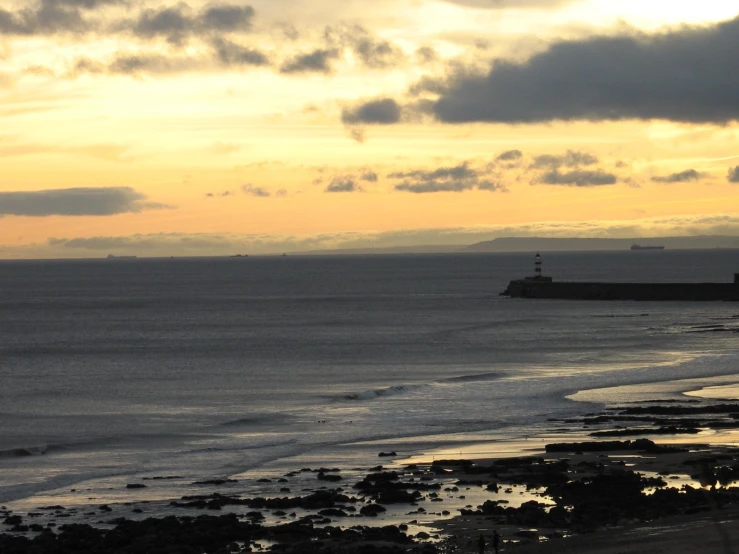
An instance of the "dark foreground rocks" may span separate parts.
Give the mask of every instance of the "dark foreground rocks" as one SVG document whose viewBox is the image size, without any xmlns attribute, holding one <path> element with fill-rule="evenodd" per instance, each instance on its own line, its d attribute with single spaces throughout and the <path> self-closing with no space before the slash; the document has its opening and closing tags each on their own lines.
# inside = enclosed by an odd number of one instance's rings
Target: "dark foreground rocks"
<svg viewBox="0 0 739 554">
<path fill-rule="evenodd" d="M 315 527 L 308 522 L 295 522 L 269 527 L 242 521 L 234 513 L 218 516 L 203 515 L 196 517 L 169 517 L 139 521 L 119 520 L 113 529 L 101 529 L 84 524 L 62 525 L 57 534 L 46 528 L 34 538 L 8 534 L 0 535 L 0 553 L 5 554 L 219 554 L 252 552 L 255 541 L 266 540 L 273 544 L 272 551 L 288 554 L 328 554 L 356 552 L 360 553 L 389 554 L 412 552 L 420 554 L 434 554 L 438 551 L 431 545 L 420 545 L 395 526 L 373 527 L 358 526 L 347 529 L 335 527 Z"/>
</svg>

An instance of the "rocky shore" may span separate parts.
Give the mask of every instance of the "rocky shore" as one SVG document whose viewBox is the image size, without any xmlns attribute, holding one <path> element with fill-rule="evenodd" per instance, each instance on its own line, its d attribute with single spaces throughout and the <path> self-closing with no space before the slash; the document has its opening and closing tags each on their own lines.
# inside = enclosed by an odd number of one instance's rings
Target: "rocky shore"
<svg viewBox="0 0 739 554">
<path fill-rule="evenodd" d="M 261 497 L 228 493 L 235 480 L 217 479 L 195 483 L 202 491 L 169 502 L 167 517 L 147 517 L 148 503 L 131 501 L 117 506 L 98 505 L 81 514 L 79 509 L 45 505 L 24 513 L 0 509 L 0 553 L 9 554 L 124 553 L 128 554 L 273 552 L 288 553 L 447 553 L 476 551 L 479 534 L 489 538 L 495 529 L 502 538 L 502 550 L 524 552 L 607 552 L 618 544 L 618 552 L 659 551 L 653 548 L 641 550 L 652 535 L 638 530 L 661 525 L 664 537 L 672 532 L 678 537 L 695 522 L 733 520 L 739 515 L 739 488 L 731 486 L 739 479 L 739 448 L 717 444 L 717 433 L 732 433 L 739 425 L 739 404 L 689 400 L 681 402 L 648 402 L 621 406 L 575 419 L 551 422 L 565 436 L 580 435 L 577 441 L 550 442 L 538 455 L 496 459 L 451 459 L 411 465 L 396 462 L 395 452 L 380 452 L 382 464 L 369 469 L 303 468 L 270 480 L 275 492 Z M 722 532 L 719 525 L 701 525 L 692 531 L 707 544 L 714 538 L 718 549 L 732 542 L 732 532 Z M 144 481 L 126 485 L 132 491 L 154 485 L 168 476 L 153 476 Z"/>
</svg>

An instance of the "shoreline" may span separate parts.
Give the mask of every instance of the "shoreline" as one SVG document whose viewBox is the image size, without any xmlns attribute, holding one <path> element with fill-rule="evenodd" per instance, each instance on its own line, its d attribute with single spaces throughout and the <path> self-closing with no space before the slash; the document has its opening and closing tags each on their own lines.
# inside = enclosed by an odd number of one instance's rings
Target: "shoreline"
<svg viewBox="0 0 739 554">
<path fill-rule="evenodd" d="M 348 467 L 355 465 L 365 465 L 375 451 L 396 449 L 410 460 L 433 459 L 437 455 L 464 456 L 478 445 L 484 445 L 489 456 L 515 456 L 528 454 L 531 448 L 530 444 L 515 445 L 516 441 L 535 441 L 542 431 L 551 431 L 552 427 L 542 414 L 541 419 L 536 423 L 506 425 L 503 434 L 512 435 L 515 439 L 500 439 L 495 436 L 497 429 L 482 427 L 457 433 L 450 430 L 437 434 L 412 435 L 366 440 L 355 442 L 322 444 L 301 450 L 296 454 L 277 453 L 275 457 L 246 466 L 242 469 L 222 476 L 248 479 L 256 475 L 267 476 L 275 472 L 275 468 L 289 470 L 291 465 L 309 464 L 334 463 Z M 589 409 L 599 409 L 607 399 L 574 398 L 572 397 L 595 390 L 611 391 L 622 388 L 651 390 L 657 385 L 665 385 L 668 389 L 659 391 L 661 396 L 679 396 L 700 387 L 729 386 L 739 381 L 739 374 L 734 370 L 730 373 L 723 369 L 717 374 L 687 379 L 678 375 L 658 381 L 646 381 L 640 376 L 636 384 L 608 386 L 598 389 L 586 388 L 573 393 L 571 389 L 558 390 L 555 396 L 568 402 L 574 415 Z M 36 497 L 51 498 L 58 491 L 63 491 L 67 486 L 75 487 L 78 482 L 80 486 L 103 484 L 99 491 L 112 490 L 116 485 L 116 475 L 126 475 L 125 471 L 97 474 L 93 471 L 89 476 L 76 481 L 73 473 L 69 479 L 64 479 L 61 486 L 49 487 L 29 495 L 21 494 L 1 502 L 15 505 L 26 500 L 33 502 Z M 705 357 L 705 353 L 675 356 L 660 364 L 673 367 Z M 219 469 L 213 468 L 197 477 L 208 478 Z M 66 455 L 63 447 L 54 447 L 54 455 Z M 145 473 L 139 470 L 128 474 L 132 480 Z M 153 471 L 159 474 L 170 470 L 161 467 Z M 441 441 L 449 446 L 439 449 L 437 444 Z M 29 457 L 30 461 L 40 460 L 42 456 Z M 478 458 L 486 454 L 476 453 L 470 457 Z M 643 396 L 655 396 L 648 392 L 641 392 Z M 360 452 L 362 456 L 353 456 L 353 452 Z M 23 485 L 33 482 L 17 481 Z M 186 468 L 186 462 L 178 467 Z M 174 473 L 185 469 L 173 469 Z M 141 441 L 153 440 L 145 437 Z M 258 449 L 246 448 L 250 452 Z M 68 453 L 75 456 L 75 450 Z M 280 445 L 267 445 L 272 448 Z M 507 446 L 502 450 L 500 444 Z M 171 498 L 164 495 L 162 499 Z"/>
<path fill-rule="evenodd" d="M 532 552 L 608 552 L 613 545 L 627 546 L 624 531 L 649 534 L 655 525 L 664 527 L 663 533 L 672 533 L 668 518 L 680 516 L 685 524 L 705 518 L 712 502 L 730 508 L 719 512 L 723 518 L 739 519 L 739 490 L 728 486 L 739 478 L 739 405 L 695 399 L 668 399 L 606 407 L 599 412 L 551 422 L 550 432 L 518 440 L 470 443 L 463 447 L 433 450 L 417 456 L 401 457 L 395 452 L 380 452 L 374 468 L 296 468 L 279 478 L 263 479 L 266 493 L 264 497 L 248 497 L 238 491 L 238 482 L 223 478 L 193 484 L 198 492 L 170 502 L 169 511 L 179 522 L 204 522 L 207 533 L 226 523 L 234 533 L 245 533 L 271 544 L 281 544 L 280 552 L 299 552 L 294 534 L 323 544 L 323 553 L 343 552 L 347 541 L 355 546 L 375 542 L 388 552 L 467 552 L 480 531 L 498 530 L 503 538 L 503 551 Z M 50 541 L 52 532 L 88 532 L 104 538 L 112 529 L 146 524 L 160 526 L 172 518 L 150 519 L 152 503 L 136 498 L 136 492 L 175 476 L 160 476 L 127 485 L 130 500 L 112 505 L 87 506 L 88 512 L 53 504 L 20 514 L 3 508 L 0 541 L 31 544 L 41 536 Z M 708 465 L 716 487 L 710 490 L 702 473 Z M 581 537 L 598 538 L 601 550 L 593 550 L 593 542 Z M 631 491 L 625 504 L 617 497 L 625 490 Z M 572 496 L 573 482 L 584 491 Z"/>
</svg>

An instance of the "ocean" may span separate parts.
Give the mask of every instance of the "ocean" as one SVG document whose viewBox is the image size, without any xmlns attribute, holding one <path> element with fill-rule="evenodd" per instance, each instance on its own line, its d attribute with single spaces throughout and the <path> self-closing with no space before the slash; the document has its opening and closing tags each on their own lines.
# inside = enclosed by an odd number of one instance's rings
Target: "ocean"
<svg viewBox="0 0 739 554">
<path fill-rule="evenodd" d="M 166 501 L 193 493 L 193 482 L 217 478 L 239 480 L 245 493 L 265 491 L 261 478 L 273 478 L 302 467 L 368 468 L 378 462 L 378 452 L 395 450 L 400 461 L 419 454 L 498 444 L 552 431 L 552 419 L 594 411 L 608 403 L 667 397 L 739 383 L 739 303 L 524 300 L 499 297 L 509 280 L 533 273 L 533 253 L 382 256 L 0 261 L 0 503 L 17 510 L 56 504 L 68 506 L 123 502 L 133 497 L 159 503 L 166 513 Z M 543 253 L 544 272 L 558 280 L 669 281 L 731 281 L 739 266 L 739 250 Z M 132 494 L 125 484 L 146 481 L 151 485 Z"/>
</svg>

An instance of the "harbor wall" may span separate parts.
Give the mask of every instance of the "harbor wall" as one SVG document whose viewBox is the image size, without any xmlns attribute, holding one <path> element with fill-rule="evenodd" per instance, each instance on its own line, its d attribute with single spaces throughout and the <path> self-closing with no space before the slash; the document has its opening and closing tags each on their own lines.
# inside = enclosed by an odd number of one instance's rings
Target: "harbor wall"
<svg viewBox="0 0 739 554">
<path fill-rule="evenodd" d="M 592 282 L 554 282 L 532 279 L 512 280 L 502 295 L 520 298 L 591 300 L 641 300 L 646 301 L 665 300 L 710 301 L 724 300 L 739 301 L 739 282 L 733 283 L 614 283 Z"/>
</svg>

